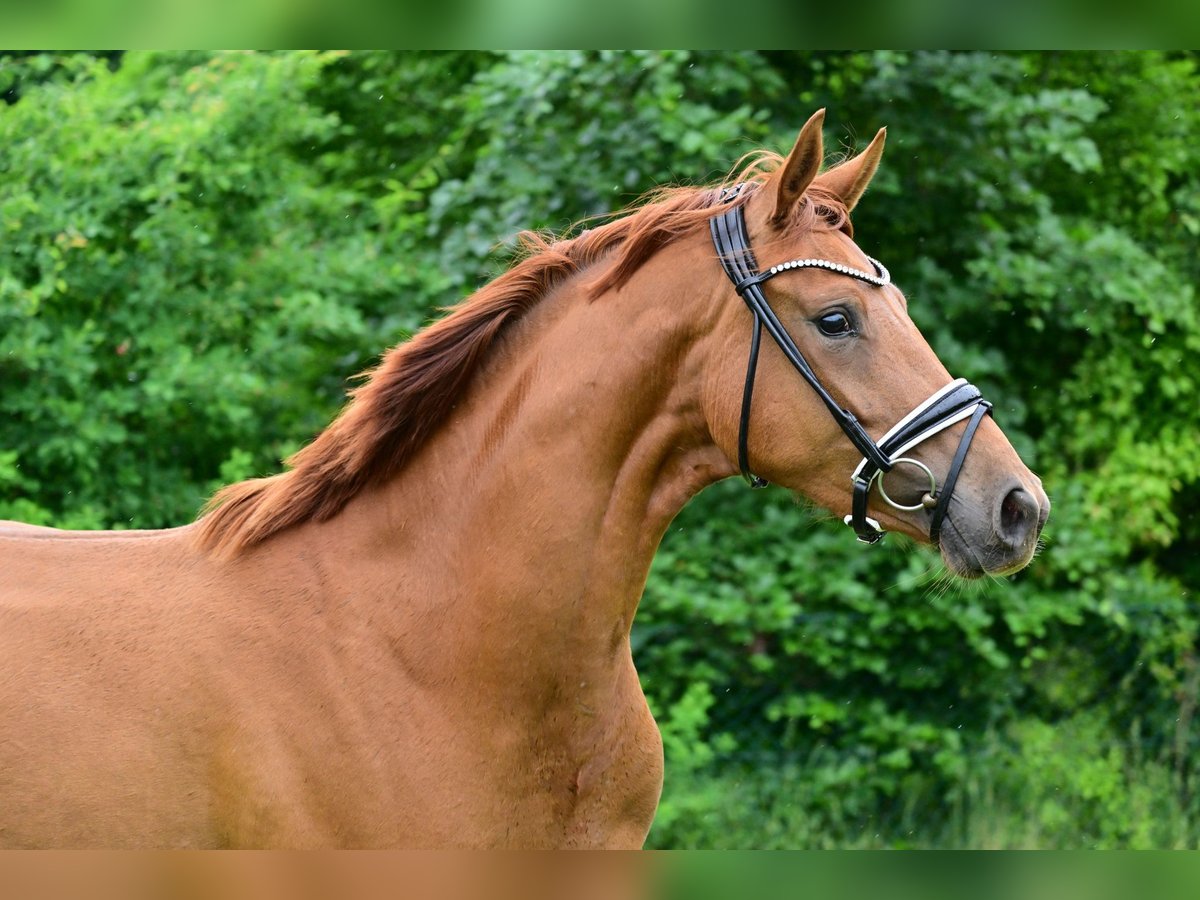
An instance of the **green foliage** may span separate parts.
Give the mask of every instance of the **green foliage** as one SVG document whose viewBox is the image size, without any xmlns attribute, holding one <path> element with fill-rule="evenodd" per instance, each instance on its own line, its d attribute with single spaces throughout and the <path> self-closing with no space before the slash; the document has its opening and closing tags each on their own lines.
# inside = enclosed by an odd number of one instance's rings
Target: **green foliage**
<svg viewBox="0 0 1200 900">
<path fill-rule="evenodd" d="M 521 228 L 554 228 L 620 207 L 657 183 L 713 179 L 755 145 L 785 148 L 814 107 L 830 107 L 828 143 L 851 148 L 886 123 L 890 149 L 855 222 L 859 242 L 886 262 L 909 297 L 911 313 L 948 366 L 998 400 L 997 419 L 1044 481 L 1056 505 L 1041 559 L 1021 576 L 963 589 L 946 584 L 932 555 L 900 540 L 871 553 L 780 491 L 750 493 L 731 481 L 708 490 L 676 520 L 657 558 L 633 634 L 635 655 L 667 748 L 667 788 L 653 840 L 660 845 L 1195 846 L 1196 655 L 1200 469 L 1200 311 L 1199 82 L 1194 55 L 1149 53 L 320 53 L 0 56 L 0 145 L 0 516 L 73 527 L 151 527 L 187 521 L 217 484 L 266 472 L 323 426 L 341 401 L 346 377 L 502 268 Z"/>
<path fill-rule="evenodd" d="M 334 373 L 372 339 L 363 317 L 383 289 L 371 260 L 374 239 L 348 220 L 356 211 L 354 196 L 298 159 L 300 149 L 325 140 L 338 126 L 334 117 L 305 104 L 305 88 L 318 80 L 326 60 L 317 55 L 229 55 L 186 66 L 179 60 L 134 55 L 115 74 L 97 62 L 81 82 L 48 84 L 7 111 L 0 120 L 4 188 L 0 208 L 6 238 L 0 246 L 0 413 L 0 444 L 17 454 L 23 494 L 55 518 L 88 507 L 98 514 L 89 524 L 158 526 L 185 520 L 212 488 L 219 469 L 241 446 L 261 472 L 273 469 L 281 452 L 319 429 L 339 399 Z M 0 494 L 0 513 L 17 498 Z"/>
<path fill-rule="evenodd" d="M 844 755 L 821 749 L 768 768 L 736 763 L 721 770 L 667 770 L 668 798 L 654 824 L 648 845 L 659 848 L 774 849 L 971 848 L 981 849 L 1194 848 L 1200 841 L 1188 788 L 1170 766 L 1138 754 L 1138 734 L 1115 742 L 1110 727 L 1093 713 L 1083 713 L 1054 725 L 1038 719 L 1014 719 L 1003 735 L 987 734 L 948 794 L 941 794 L 936 777 L 916 772 L 903 791 L 890 801 L 877 802 L 855 787 L 862 768 Z M 946 804 L 936 817 L 929 810 L 931 796 Z"/>
</svg>

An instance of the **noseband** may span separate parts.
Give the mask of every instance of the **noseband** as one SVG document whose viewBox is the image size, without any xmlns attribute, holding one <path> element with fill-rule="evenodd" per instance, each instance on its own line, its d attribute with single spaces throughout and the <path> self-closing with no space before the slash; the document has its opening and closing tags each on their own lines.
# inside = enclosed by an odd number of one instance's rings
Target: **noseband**
<svg viewBox="0 0 1200 900">
<path fill-rule="evenodd" d="M 765 487 L 767 482 L 750 471 L 747 447 L 750 411 L 762 331 L 764 326 L 786 358 L 814 390 L 853 445 L 864 455 L 852 475 L 853 488 L 852 513 L 844 518 L 862 543 L 874 544 L 886 534 L 877 520 L 866 515 L 870 489 L 875 484 L 882 501 L 899 510 L 933 509 L 929 539 L 937 546 L 950 499 L 976 429 L 992 407 L 975 387 L 961 378 L 949 383 L 907 414 L 876 443 L 849 410 L 843 408 L 826 390 L 770 306 L 760 285 L 783 272 L 804 268 L 822 268 L 880 287 L 890 284 L 890 275 L 884 265 L 869 257 L 874 274 L 822 259 L 796 259 L 760 272 L 748 240 L 743 204 L 727 208 L 710 220 L 710 231 L 722 266 L 754 317 L 752 336 L 740 421 L 738 459 L 742 475 L 752 487 Z M 924 463 L 901 454 L 963 419 L 969 419 L 940 491 L 934 474 Z M 901 505 L 888 496 L 883 486 L 883 475 L 899 465 L 915 466 L 929 478 L 929 491 L 917 505 Z M 744 185 L 738 184 L 722 193 L 722 203 L 736 196 Z"/>
</svg>

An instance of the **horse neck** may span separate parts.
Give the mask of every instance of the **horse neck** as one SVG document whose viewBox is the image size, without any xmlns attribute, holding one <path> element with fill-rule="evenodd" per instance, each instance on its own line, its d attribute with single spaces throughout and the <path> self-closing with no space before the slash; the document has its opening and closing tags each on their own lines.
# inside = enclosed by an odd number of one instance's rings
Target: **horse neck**
<svg viewBox="0 0 1200 900">
<path fill-rule="evenodd" d="M 402 581 L 400 604 L 427 604 L 430 615 L 487 619 L 490 628 L 514 627 L 513 640 L 568 633 L 557 627 L 569 621 L 581 647 L 599 634 L 610 640 L 627 634 L 656 548 L 671 519 L 698 490 L 734 470 L 710 439 L 700 406 L 707 347 L 717 319 L 715 293 L 672 283 L 672 273 L 696 271 L 684 248 L 669 247 L 645 265 L 622 290 L 589 300 L 580 276 L 564 284 L 512 326 L 447 422 L 404 470 L 389 483 L 356 499 L 319 540 L 363 565 L 383 566 L 393 586 Z M 547 624 L 546 632 L 529 626 L 533 619 Z"/>
</svg>

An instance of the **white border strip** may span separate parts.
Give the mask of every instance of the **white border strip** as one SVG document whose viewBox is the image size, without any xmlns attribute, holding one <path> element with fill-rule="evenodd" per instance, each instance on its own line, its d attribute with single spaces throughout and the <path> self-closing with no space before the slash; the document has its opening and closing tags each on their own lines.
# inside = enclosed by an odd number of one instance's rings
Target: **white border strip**
<svg viewBox="0 0 1200 900">
<path fill-rule="evenodd" d="M 877 446 L 881 445 L 900 430 L 946 395 L 967 383 L 966 378 L 958 378 L 937 391 L 907 414 L 875 442 Z M 964 415 L 957 415 L 943 424 L 923 433 L 920 437 L 898 449 L 893 456 L 897 456 L 946 427 L 970 415 L 975 407 L 971 407 Z M 854 471 L 851 479 L 857 479 L 869 461 L 864 457 Z"/>
</svg>

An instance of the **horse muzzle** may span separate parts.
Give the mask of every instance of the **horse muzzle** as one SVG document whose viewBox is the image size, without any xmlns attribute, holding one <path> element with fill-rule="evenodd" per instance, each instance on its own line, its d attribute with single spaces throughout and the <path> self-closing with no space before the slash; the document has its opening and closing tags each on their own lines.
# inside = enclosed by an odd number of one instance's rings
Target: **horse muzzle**
<svg viewBox="0 0 1200 900">
<path fill-rule="evenodd" d="M 953 503 L 945 518 L 939 545 L 948 568 L 955 574 L 965 578 L 976 578 L 988 575 L 999 577 L 1013 574 L 1026 566 L 1036 554 L 1041 534 L 1049 515 L 1051 502 L 1039 485 L 1029 486 L 1014 484 L 998 492 L 989 504 L 975 504 L 964 501 Z"/>
</svg>

